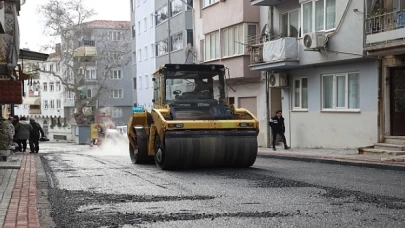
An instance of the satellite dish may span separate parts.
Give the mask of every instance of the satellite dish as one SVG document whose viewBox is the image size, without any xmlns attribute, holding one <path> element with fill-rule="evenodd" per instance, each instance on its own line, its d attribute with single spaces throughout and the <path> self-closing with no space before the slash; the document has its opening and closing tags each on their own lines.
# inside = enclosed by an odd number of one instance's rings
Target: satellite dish
<svg viewBox="0 0 405 228">
<path fill-rule="evenodd" d="M 308 34 L 307 33 L 304 37 L 303 42 L 304 42 L 304 46 L 307 48 L 310 48 L 312 45 L 312 37 Z"/>
<path fill-rule="evenodd" d="M 269 78 L 270 82 L 270 83 L 273 87 L 276 83 L 276 77 L 273 73 L 271 76 L 270 74 L 270 80 Z"/>
</svg>

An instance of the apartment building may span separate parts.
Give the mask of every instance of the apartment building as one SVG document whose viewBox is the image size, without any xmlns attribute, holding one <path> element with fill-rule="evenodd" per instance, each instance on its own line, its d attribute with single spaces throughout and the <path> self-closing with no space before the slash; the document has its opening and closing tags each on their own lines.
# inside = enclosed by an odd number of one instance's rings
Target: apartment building
<svg viewBox="0 0 405 228">
<path fill-rule="evenodd" d="M 396 141 L 405 141 L 405 62 L 405 0 L 379 0 L 375 1 L 369 0 L 365 0 L 365 5 L 366 25 L 364 50 L 369 57 L 379 57 L 380 61 L 379 70 L 380 68 L 379 95 L 378 93 L 380 107 L 379 112 L 380 121 L 379 132 L 379 142 L 386 142 L 393 143 Z"/>
<path fill-rule="evenodd" d="M 365 11 L 366 6 L 364 1 L 338 0 L 251 0 L 250 4 L 257 7 L 261 11 L 260 33 L 254 44 L 250 44 L 251 56 L 250 70 L 262 73 L 267 78 L 270 89 L 269 103 L 268 108 L 272 114 L 278 109 L 282 109 L 286 124 L 286 134 L 287 140 L 292 147 L 311 148 L 321 147 L 332 148 L 353 148 L 372 145 L 378 140 L 378 79 L 379 71 L 378 60 L 364 55 L 363 44 L 366 40 L 364 35 Z"/>
<path fill-rule="evenodd" d="M 136 45 L 136 25 L 137 23 L 135 15 L 135 0 L 130 0 L 130 4 L 131 24 L 131 49 L 132 53 L 131 53 L 132 77 L 132 87 L 133 91 L 132 94 L 133 102 L 134 104 L 138 103 L 137 100 L 137 68 Z"/>
<path fill-rule="evenodd" d="M 74 57 L 74 63 L 78 65 L 83 76 L 84 84 L 82 91 L 85 91 L 84 95 L 89 100 L 94 100 L 94 102 L 88 104 L 84 109 L 85 114 L 92 116 L 99 113 L 104 113 L 112 115 L 113 122 L 117 125 L 126 125 L 128 120 L 132 113 L 133 99 L 133 76 L 131 58 L 129 49 L 131 48 L 131 21 L 125 21 L 95 20 L 86 23 L 86 32 L 78 37 L 73 38 L 75 52 Z M 71 92 L 65 92 L 65 105 L 69 110 L 69 116 L 73 116 L 75 103 L 75 95 Z M 64 77 L 70 77 L 72 74 L 66 65 L 62 67 Z M 97 97 L 98 91 L 101 87 L 105 87 L 103 91 Z"/>
<path fill-rule="evenodd" d="M 250 53 L 248 50 L 249 37 L 254 37 L 259 33 L 260 11 L 259 7 L 251 6 L 250 1 L 230 1 L 208 0 L 194 0 L 195 37 L 194 46 L 196 53 L 198 63 L 219 64 L 224 64 L 227 68 L 227 93 L 231 102 L 240 108 L 245 108 L 249 110 L 258 117 L 261 126 L 266 126 L 267 122 L 266 115 L 266 109 L 265 82 L 261 76 L 260 71 L 250 71 L 249 67 L 250 61 Z M 259 146 L 267 146 L 267 128 L 261 127 L 258 139 Z"/>
<path fill-rule="evenodd" d="M 133 50 L 136 54 L 136 60 L 137 64 L 136 71 L 137 83 L 136 81 L 137 89 L 137 105 L 138 105 L 150 110 L 152 107 L 153 92 L 152 79 L 152 74 L 156 69 L 155 50 L 156 46 L 155 31 L 155 4 L 154 0 L 135 0 L 135 19 L 136 25 L 134 29 L 136 33 L 136 46 Z"/>
<path fill-rule="evenodd" d="M 61 45 L 57 44 L 54 52 L 50 54 L 48 60 L 44 62 L 32 61 L 26 63 L 25 72 L 31 75 L 30 79 L 24 81 L 24 93 L 23 104 L 15 106 L 14 109 L 15 115 L 29 119 L 29 118 L 33 118 L 42 126 L 47 137 L 52 141 L 72 141 L 72 130 L 65 117 L 66 117 L 64 109 L 64 87 L 60 79 L 56 75 L 61 75 Z M 36 69 L 40 67 L 40 71 Z"/>
</svg>

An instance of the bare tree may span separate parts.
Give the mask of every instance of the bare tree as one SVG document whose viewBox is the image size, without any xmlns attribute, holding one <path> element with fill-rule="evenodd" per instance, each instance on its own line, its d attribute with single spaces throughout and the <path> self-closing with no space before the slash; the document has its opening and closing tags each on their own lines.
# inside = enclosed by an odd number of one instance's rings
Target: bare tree
<svg viewBox="0 0 405 228">
<path fill-rule="evenodd" d="M 131 59 L 130 52 L 130 23 L 120 22 L 113 24 L 111 28 L 118 32 L 111 32 L 110 30 L 104 29 L 94 21 L 89 21 L 95 14 L 94 10 L 86 8 L 83 0 L 72 0 L 68 1 L 54 0 L 49 0 L 49 2 L 39 7 L 39 12 L 45 19 L 45 33 L 61 41 L 60 50 L 54 50 L 60 53 L 61 57 L 59 61 L 60 71 L 52 71 L 48 69 L 41 69 L 41 71 L 51 74 L 60 80 L 66 91 L 74 94 L 75 102 L 75 107 L 74 118 L 77 124 L 85 124 L 87 117 L 83 111 L 86 106 L 94 106 L 96 100 L 102 97 L 108 96 L 111 83 L 107 80 L 111 77 L 111 70 L 119 68 L 128 65 Z M 86 73 L 86 69 L 90 66 L 96 65 L 97 70 L 96 77 L 90 76 L 90 79 Z M 90 97 L 87 96 L 87 90 L 83 92 L 86 87 L 93 88 L 94 94 Z"/>
</svg>

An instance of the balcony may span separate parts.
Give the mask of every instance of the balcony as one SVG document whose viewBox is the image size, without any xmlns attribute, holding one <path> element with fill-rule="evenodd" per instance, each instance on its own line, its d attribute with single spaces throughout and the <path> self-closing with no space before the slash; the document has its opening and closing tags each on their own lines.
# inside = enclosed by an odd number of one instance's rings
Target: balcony
<svg viewBox="0 0 405 228">
<path fill-rule="evenodd" d="M 254 44 L 250 46 L 250 53 L 251 59 L 250 66 L 250 70 L 256 71 L 273 70 L 283 70 L 295 68 L 299 65 L 298 52 L 298 42 L 297 38 L 293 37 L 285 37 L 274 40 L 261 42 L 259 41 Z"/>
<path fill-rule="evenodd" d="M 30 105 L 30 107 L 28 113 L 31 114 L 41 114 L 41 110 L 39 105 Z"/>
<path fill-rule="evenodd" d="M 370 16 L 366 19 L 366 38 L 365 51 L 367 51 L 369 55 L 390 55 L 401 54 L 405 53 L 405 10 L 400 10 L 391 12 Z"/>
<path fill-rule="evenodd" d="M 79 46 L 76 50 L 75 48 L 74 57 L 93 57 L 97 56 L 97 51 L 94 40 L 83 40 L 79 42 Z"/>
<path fill-rule="evenodd" d="M 284 3 L 290 0 L 250 0 L 252 6 L 276 6 Z"/>
<path fill-rule="evenodd" d="M 24 106 L 25 105 L 29 105 L 32 106 L 36 105 L 40 106 L 41 104 L 41 98 L 39 97 L 25 97 L 23 101 Z"/>
</svg>

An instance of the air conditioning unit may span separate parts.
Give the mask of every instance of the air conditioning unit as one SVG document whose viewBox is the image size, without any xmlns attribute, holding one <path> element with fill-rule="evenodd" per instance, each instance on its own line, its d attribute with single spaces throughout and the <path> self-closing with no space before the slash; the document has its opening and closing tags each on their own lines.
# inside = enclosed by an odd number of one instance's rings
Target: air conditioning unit
<svg viewBox="0 0 405 228">
<path fill-rule="evenodd" d="M 312 33 L 308 33 L 304 35 L 303 42 L 305 47 L 309 49 L 317 49 L 324 48 L 326 41 L 326 36 L 324 32 L 314 32 Z"/>
<path fill-rule="evenodd" d="M 270 87 L 288 87 L 288 79 L 287 74 L 283 72 L 284 73 L 269 73 L 269 81 Z"/>
</svg>

